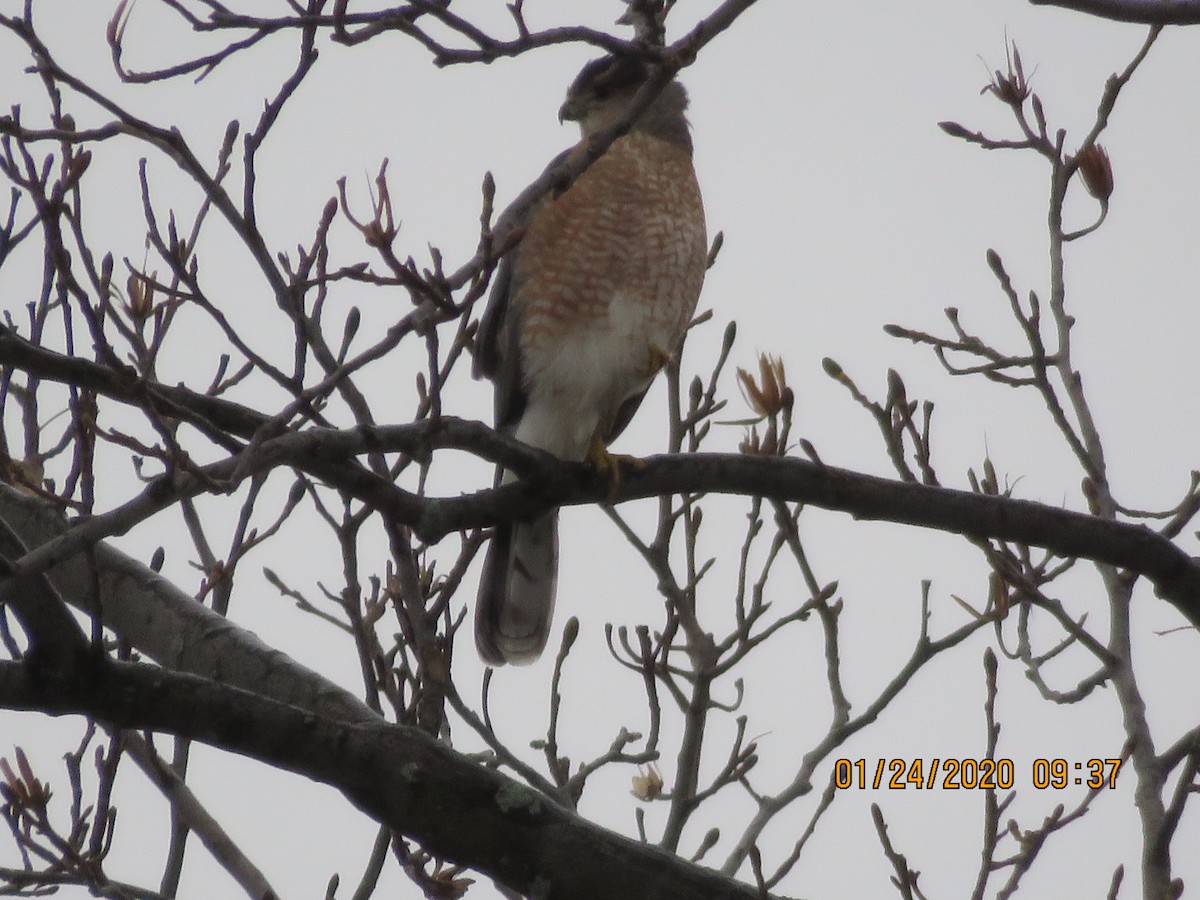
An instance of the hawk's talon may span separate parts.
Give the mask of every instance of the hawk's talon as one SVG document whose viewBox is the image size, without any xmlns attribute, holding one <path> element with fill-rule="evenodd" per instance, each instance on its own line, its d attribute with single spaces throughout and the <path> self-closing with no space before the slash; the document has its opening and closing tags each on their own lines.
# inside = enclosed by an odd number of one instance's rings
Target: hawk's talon
<svg viewBox="0 0 1200 900">
<path fill-rule="evenodd" d="M 592 468 L 600 479 L 606 483 L 605 504 L 610 505 L 614 502 L 619 491 L 621 481 L 620 465 L 624 464 L 636 469 L 645 468 L 645 463 L 642 459 L 630 455 L 610 453 L 599 436 L 593 438 L 585 457 L 584 462 Z"/>
</svg>

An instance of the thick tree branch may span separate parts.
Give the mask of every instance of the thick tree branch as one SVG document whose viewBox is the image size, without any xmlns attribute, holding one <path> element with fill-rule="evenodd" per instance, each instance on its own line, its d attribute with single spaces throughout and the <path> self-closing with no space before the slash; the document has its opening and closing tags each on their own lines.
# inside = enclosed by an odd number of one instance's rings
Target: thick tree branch
<svg viewBox="0 0 1200 900">
<path fill-rule="evenodd" d="M 1138 572 L 1153 581 L 1160 596 L 1174 604 L 1192 623 L 1200 627 L 1200 565 L 1171 542 L 1142 525 L 1118 522 L 1025 500 L 886 479 L 792 458 L 700 453 L 650 456 L 624 474 L 615 502 L 672 494 L 729 493 L 804 503 L 865 518 L 932 528 L 980 540 L 997 540 L 1042 547 L 1062 557 L 1082 557 Z M 590 504 L 605 496 L 605 485 L 597 484 L 584 466 L 562 462 L 511 442 L 511 459 L 521 458 L 526 477 L 523 482 L 464 496 L 444 498 L 412 498 L 418 516 L 402 520 L 423 538 L 435 540 L 449 533 L 540 512 L 551 506 Z M 264 442 L 261 449 L 277 463 L 303 468 L 305 461 L 322 455 L 347 457 L 370 449 L 425 453 L 438 446 L 477 452 L 493 460 L 507 440 L 481 424 L 447 417 L 433 422 L 342 431 L 301 432 Z"/>
<path fill-rule="evenodd" d="M 415 729 L 381 722 L 345 723 L 216 682 L 141 665 L 107 661 L 51 683 L 37 678 L 22 663 L 0 662 L 0 706 L 59 714 L 89 715 L 120 727 L 170 732 L 260 760 L 339 788 L 358 808 L 445 859 L 469 865 L 520 892 L 549 900 L 640 900 L 764 899 L 764 894 L 657 849 L 607 831 L 579 817 L 528 788 L 476 764 Z"/>
<path fill-rule="evenodd" d="M 171 669 L 219 680 L 333 719 L 352 722 L 373 720 L 378 717 L 356 698 L 202 604 L 141 563 L 101 541 L 94 550 L 99 575 L 99 602 L 103 623 L 140 653 Z M 49 503 L 0 485 L 0 520 L 28 546 L 42 545 L 60 535 L 69 526 Z M 85 556 L 78 555 L 53 568 L 47 575 L 57 595 L 86 613 L 93 578 Z"/>
<path fill-rule="evenodd" d="M 618 502 L 675 493 L 729 493 L 800 502 L 865 518 L 928 527 L 980 540 L 999 540 L 1042 547 L 1064 557 L 1082 557 L 1137 572 L 1154 582 L 1158 595 L 1174 604 L 1189 621 L 1200 627 L 1200 566 L 1178 547 L 1144 526 L 1106 520 L 1030 501 L 879 478 L 799 459 L 723 454 L 683 454 L 650 457 L 626 474 L 614 499 Z M 449 533 L 537 513 L 550 506 L 593 504 L 606 493 L 582 465 L 566 463 L 524 447 L 479 423 L 450 418 L 398 426 L 363 427 L 342 431 L 311 429 L 263 441 L 250 465 L 241 468 L 245 475 L 287 465 L 323 477 L 332 475 L 334 483 L 432 541 Z M 361 491 L 337 479 L 346 460 L 370 450 L 426 454 L 436 448 L 454 448 L 478 453 L 493 461 L 516 463 L 527 477 L 522 482 L 463 496 L 443 498 L 418 497 L 389 484 L 391 491 Z M 105 533 L 85 521 L 76 534 L 63 534 L 56 545 L 34 549 L 40 567 L 67 558 Z"/>
</svg>

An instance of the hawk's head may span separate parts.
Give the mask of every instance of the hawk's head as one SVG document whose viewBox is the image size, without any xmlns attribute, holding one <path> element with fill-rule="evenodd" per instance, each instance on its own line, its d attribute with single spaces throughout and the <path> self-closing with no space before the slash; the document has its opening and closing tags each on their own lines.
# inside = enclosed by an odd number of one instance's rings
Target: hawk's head
<svg viewBox="0 0 1200 900">
<path fill-rule="evenodd" d="M 640 57 L 609 55 L 588 63 L 570 86 L 559 114 L 562 121 L 571 120 L 579 123 L 582 134 L 586 138 L 613 125 L 625 115 L 633 98 L 653 73 L 650 66 Z M 671 81 L 661 91 L 651 104 L 632 124 L 630 130 L 643 132 L 690 147 L 691 143 L 685 113 L 688 103 L 686 89 L 676 81 Z"/>
</svg>

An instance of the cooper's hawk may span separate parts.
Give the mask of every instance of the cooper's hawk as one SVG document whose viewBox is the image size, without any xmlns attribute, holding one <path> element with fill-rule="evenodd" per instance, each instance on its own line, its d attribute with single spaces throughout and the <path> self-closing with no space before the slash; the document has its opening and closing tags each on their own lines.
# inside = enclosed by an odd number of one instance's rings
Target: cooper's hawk
<svg viewBox="0 0 1200 900">
<path fill-rule="evenodd" d="M 620 138 L 565 191 L 542 201 L 531 213 L 521 242 L 500 268 L 477 338 L 476 369 L 495 381 L 497 426 L 525 443 L 567 460 L 611 464 L 604 447 L 626 427 L 657 372 L 675 351 L 694 312 L 706 270 L 707 246 L 703 206 L 693 167 L 685 88 L 672 80 Z M 492 664 L 533 662 L 547 643 L 554 601 L 557 563 L 557 513 L 556 509 L 536 519 L 497 525 L 484 565 L 476 615 L 476 643 L 483 659 Z M 610 56 L 588 63 L 569 89 L 559 119 L 578 121 L 584 138 L 570 153 L 580 152 L 591 135 L 620 121 L 651 72 L 638 58 Z"/>
</svg>

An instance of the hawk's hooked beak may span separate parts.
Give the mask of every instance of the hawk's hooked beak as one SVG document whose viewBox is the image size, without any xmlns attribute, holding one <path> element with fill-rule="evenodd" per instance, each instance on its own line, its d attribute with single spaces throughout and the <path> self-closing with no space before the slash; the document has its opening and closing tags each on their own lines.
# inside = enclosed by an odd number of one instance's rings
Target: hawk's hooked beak
<svg viewBox="0 0 1200 900">
<path fill-rule="evenodd" d="M 580 120 L 582 115 L 582 110 L 575 98 L 568 98 L 560 108 L 558 115 L 560 124 L 570 121 L 576 122 Z"/>
</svg>

